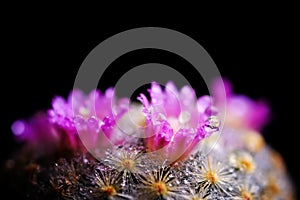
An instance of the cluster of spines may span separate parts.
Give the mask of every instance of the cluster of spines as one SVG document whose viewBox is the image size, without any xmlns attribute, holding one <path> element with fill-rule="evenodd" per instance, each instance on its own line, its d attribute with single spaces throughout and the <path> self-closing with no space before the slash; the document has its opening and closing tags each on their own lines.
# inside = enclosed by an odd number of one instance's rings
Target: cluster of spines
<svg viewBox="0 0 300 200">
<path fill-rule="evenodd" d="M 118 147 L 114 149 L 107 151 L 105 157 L 101 160 L 97 160 L 88 154 L 75 156 L 70 159 L 60 159 L 49 168 L 39 170 L 35 184 L 38 192 L 47 199 L 59 198 L 60 199 L 109 199 L 114 200 L 123 199 L 137 199 L 162 200 L 191 199 L 195 200 L 208 199 L 237 199 L 244 200 L 267 199 L 275 189 L 276 185 L 270 186 L 265 184 L 265 180 L 260 180 L 252 173 L 256 165 L 249 152 L 239 151 L 235 152 L 225 160 L 219 160 L 212 154 L 205 156 L 198 152 L 192 155 L 185 161 L 174 163 L 156 160 L 148 157 L 143 148 L 137 147 Z"/>
</svg>

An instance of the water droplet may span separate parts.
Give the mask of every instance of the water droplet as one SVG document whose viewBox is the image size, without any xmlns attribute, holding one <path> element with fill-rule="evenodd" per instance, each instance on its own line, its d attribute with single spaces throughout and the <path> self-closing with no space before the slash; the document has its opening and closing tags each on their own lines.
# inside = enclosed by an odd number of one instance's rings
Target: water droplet
<svg viewBox="0 0 300 200">
<path fill-rule="evenodd" d="M 220 119 L 219 121 L 218 117 L 214 116 L 210 116 L 208 119 L 208 126 L 213 129 L 218 129 L 220 125 Z"/>
</svg>

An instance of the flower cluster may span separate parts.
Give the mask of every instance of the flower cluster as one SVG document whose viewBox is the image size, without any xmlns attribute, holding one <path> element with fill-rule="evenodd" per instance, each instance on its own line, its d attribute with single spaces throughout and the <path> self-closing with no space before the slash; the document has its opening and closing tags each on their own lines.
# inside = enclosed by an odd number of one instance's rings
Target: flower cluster
<svg viewBox="0 0 300 200">
<path fill-rule="evenodd" d="M 114 90 L 110 87 L 103 95 L 97 89 L 86 96 L 82 91 L 76 90 L 72 91 L 67 100 L 60 97 L 53 98 L 52 107 L 46 115 L 33 117 L 30 122 L 20 121 L 15 122 L 12 127 L 14 133 L 18 139 L 25 140 L 31 148 L 35 146 L 34 144 L 42 145 L 47 144 L 64 148 L 87 150 L 98 158 L 102 157 L 106 150 L 116 145 L 135 144 L 141 143 L 145 144 L 146 150 L 150 152 L 160 151 L 161 156 L 166 159 L 175 161 L 185 159 L 199 142 L 213 133 L 218 131 L 220 123 L 214 112 L 211 111 L 211 99 L 207 95 L 197 99 L 194 90 L 188 86 L 183 87 L 179 93 L 172 82 L 167 83 L 165 91 L 154 81 L 149 91 L 151 98 L 151 102 L 149 102 L 144 94 L 141 94 L 139 98 L 143 105 L 130 105 L 129 99 L 125 98 L 117 100 L 114 95 Z"/>
<path fill-rule="evenodd" d="M 150 100 L 145 93 L 137 97 L 141 104 L 136 103 L 132 104 L 128 98 L 118 99 L 114 96 L 114 91 L 111 87 L 102 94 L 98 89 L 87 95 L 79 90 L 72 91 L 68 98 L 54 97 L 51 109 L 46 113 L 40 113 L 28 120 L 18 120 L 12 126 L 13 132 L 17 139 L 24 142 L 24 148 L 6 164 L 7 175 L 17 170 L 21 173 L 17 176 L 31 186 L 24 188 L 24 194 L 33 199 L 137 199 L 161 200 L 191 199 L 195 200 L 206 199 L 293 199 L 293 189 L 280 155 L 265 143 L 263 138 L 259 132 L 269 118 L 269 110 L 266 104 L 260 101 L 254 101 L 245 96 L 237 95 L 233 93 L 229 82 L 220 80 L 213 85 L 214 97 L 204 96 L 197 98 L 194 90 L 190 86 L 185 86 L 179 91 L 172 82 L 168 82 L 163 89 L 158 83 L 153 82 L 149 90 Z M 225 85 L 225 97 L 221 88 L 221 84 Z"/>
</svg>

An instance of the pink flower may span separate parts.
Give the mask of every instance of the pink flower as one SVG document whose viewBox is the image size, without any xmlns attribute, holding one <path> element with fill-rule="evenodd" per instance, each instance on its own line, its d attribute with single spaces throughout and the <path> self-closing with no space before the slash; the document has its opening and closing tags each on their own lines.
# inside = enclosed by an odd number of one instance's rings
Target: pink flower
<svg viewBox="0 0 300 200">
<path fill-rule="evenodd" d="M 76 89 L 72 91 L 67 100 L 66 100 L 61 97 L 54 98 L 52 105 L 52 109 L 48 111 L 50 121 L 63 129 L 71 135 L 78 135 L 88 150 L 97 148 L 98 149 L 104 149 L 113 143 L 122 143 L 125 139 L 126 135 L 125 134 L 115 139 L 113 139 L 112 131 L 116 125 L 116 121 L 128 110 L 129 103 L 129 99 L 125 98 L 117 101 L 114 96 L 114 89 L 108 88 L 103 95 L 97 90 L 95 90 L 86 95 L 81 91 Z"/>
<path fill-rule="evenodd" d="M 225 126 L 234 128 L 254 130 L 258 131 L 261 130 L 264 125 L 268 122 L 269 118 L 269 112 L 270 112 L 269 108 L 265 102 L 261 100 L 255 101 L 246 96 L 242 95 L 238 95 L 233 93 L 232 87 L 229 81 L 221 78 L 216 80 L 213 84 L 213 89 L 214 95 L 216 102 L 219 106 L 220 111 L 226 101 Z M 223 83 L 225 87 L 225 96 L 222 90 L 221 84 Z"/>
<path fill-rule="evenodd" d="M 217 131 L 220 123 L 214 115 L 216 114 L 213 110 L 211 99 L 209 96 L 204 96 L 198 99 L 196 97 L 195 92 L 190 86 L 184 86 L 179 92 L 176 87 L 172 82 L 168 82 L 163 90 L 157 83 L 153 82 L 150 90 L 149 91 L 151 98 L 151 102 L 148 101 L 145 95 L 141 94 L 139 99 L 144 106 L 144 112 L 146 119 L 146 125 L 145 129 L 146 135 L 146 144 L 150 151 L 158 151 L 162 152 L 163 156 L 173 161 L 184 159 L 202 139 Z"/>
<path fill-rule="evenodd" d="M 51 123 L 49 122 L 48 117 L 45 113 L 38 113 L 31 118 L 27 120 L 19 120 L 14 122 L 11 127 L 14 134 L 17 140 L 25 143 L 27 151 L 35 158 L 44 155 L 59 151 L 59 150 L 76 148 L 74 138 L 69 136 L 66 132 L 61 129 L 59 129 Z"/>
<path fill-rule="evenodd" d="M 103 95 L 97 89 L 86 95 L 82 91 L 74 89 L 66 100 L 61 97 L 55 97 L 52 103 L 52 109 L 49 110 L 47 115 L 38 116 L 28 123 L 23 121 L 17 121 L 13 126 L 13 131 L 18 138 L 22 138 L 32 144 L 41 145 L 50 143 L 53 144 L 64 144 L 72 149 L 87 150 L 96 156 L 100 156 L 109 148 L 113 145 L 123 145 L 127 144 L 134 145 L 141 142 L 145 143 L 148 151 L 161 151 L 163 156 L 171 161 L 181 160 L 188 156 L 198 143 L 202 140 L 218 130 L 220 123 L 213 108 L 210 96 L 204 96 L 198 99 L 196 97 L 195 92 L 190 86 L 184 86 L 179 92 L 172 82 L 167 83 L 165 91 L 157 84 L 153 82 L 150 91 L 151 101 L 150 103 L 142 93 L 139 98 L 143 105 L 129 104 L 129 99 L 125 98 L 117 100 L 114 95 L 114 90 L 110 88 Z"/>
<path fill-rule="evenodd" d="M 52 109 L 48 111 L 50 118 L 52 122 L 57 124 L 66 130 L 72 132 L 76 131 L 76 122 L 82 120 L 87 121 L 92 118 L 96 118 L 101 120 L 105 117 L 112 114 L 112 110 L 111 106 L 113 102 L 113 89 L 108 89 L 103 96 L 97 89 L 89 93 L 91 94 L 86 95 L 81 91 L 75 88 L 70 94 L 66 101 L 63 97 L 54 97 L 52 104 Z"/>
</svg>

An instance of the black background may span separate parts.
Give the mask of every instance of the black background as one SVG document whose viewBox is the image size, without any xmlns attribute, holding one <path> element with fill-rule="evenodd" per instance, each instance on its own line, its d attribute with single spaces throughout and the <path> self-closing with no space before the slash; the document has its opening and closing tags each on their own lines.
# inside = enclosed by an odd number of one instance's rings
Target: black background
<svg viewBox="0 0 300 200">
<path fill-rule="evenodd" d="M 51 99 L 56 95 L 66 96 L 72 88 L 78 69 L 89 52 L 103 40 L 117 33 L 133 28 L 147 26 L 156 26 L 170 28 L 181 32 L 191 37 L 200 43 L 210 55 L 218 67 L 222 75 L 231 80 L 237 93 L 245 94 L 255 99 L 264 98 L 269 102 L 272 110 L 272 120 L 264 129 L 263 133 L 268 143 L 282 154 L 286 162 L 288 170 L 296 185 L 299 185 L 298 143 L 297 138 L 299 131 L 299 118 L 296 113 L 300 102 L 296 96 L 299 90 L 296 68 L 299 67 L 299 62 L 295 62 L 296 55 L 295 46 L 295 32 L 296 26 L 289 17 L 283 18 L 274 16 L 265 18 L 231 21 L 226 21 L 218 23 L 207 23 L 203 20 L 190 23 L 186 21 L 172 21 L 155 23 L 151 22 L 140 23 L 134 22 L 128 23 L 114 22 L 108 23 L 101 20 L 91 24 L 84 21 L 57 18 L 59 19 L 21 16 L 20 18 L 6 22 L 3 31 L 2 41 L 1 85 L 0 134 L 1 152 L 1 165 L 18 145 L 14 142 L 10 128 L 13 121 L 22 118 L 28 118 L 39 110 L 45 110 L 51 107 Z M 110 84 L 109 80 L 115 80 L 118 75 L 118 69 L 122 64 L 133 67 L 141 62 L 160 61 L 172 67 L 179 64 L 186 65 L 182 60 L 169 55 L 165 55 L 152 51 L 142 53 L 137 51 L 136 59 L 134 53 L 129 57 L 114 64 L 113 74 L 102 82 L 102 87 Z M 194 80 L 194 77 L 186 77 Z"/>
</svg>

